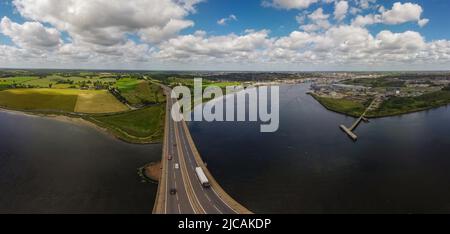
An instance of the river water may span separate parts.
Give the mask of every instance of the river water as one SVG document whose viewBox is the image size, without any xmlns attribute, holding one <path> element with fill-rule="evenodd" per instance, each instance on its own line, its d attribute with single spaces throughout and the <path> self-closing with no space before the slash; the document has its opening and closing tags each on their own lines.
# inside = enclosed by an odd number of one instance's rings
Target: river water
<svg viewBox="0 0 450 234">
<path fill-rule="evenodd" d="M 201 154 L 213 174 L 226 191 L 245 206 L 257 213 L 351 213 L 355 212 L 374 213 L 382 212 L 399 213 L 450 212 L 450 204 L 450 108 L 445 107 L 429 111 L 394 117 L 373 120 L 368 124 L 362 123 L 357 130 L 359 141 L 354 143 L 338 128 L 340 124 L 350 125 L 355 119 L 328 111 L 306 94 L 309 85 L 281 86 L 280 109 L 280 127 L 279 132 L 260 134 L 259 123 L 240 122 L 226 122 L 218 123 L 196 122 L 189 125 Z M 91 128 L 48 119 L 0 112 L 0 213 L 151 213 L 157 185 L 141 183 L 136 173 L 137 168 L 149 162 L 159 160 L 161 153 L 161 145 L 135 145 L 124 143 Z"/>
<path fill-rule="evenodd" d="M 199 122 L 191 123 L 190 127 L 200 152 L 213 174 L 227 192 L 251 210 L 258 213 L 351 213 L 355 212 L 372 213 L 384 212 L 397 213 L 450 212 L 450 108 L 446 107 L 425 112 L 374 120 L 368 124 L 362 123 L 355 133 L 361 138 L 354 144 L 339 128 L 340 123 L 350 126 L 355 119 L 328 111 L 306 94 L 309 86 L 305 85 L 282 86 L 280 92 L 280 130 L 275 133 L 263 134 L 259 133 L 259 123 L 239 123 L 231 122 L 215 123 Z"/>
<path fill-rule="evenodd" d="M 142 183 L 137 173 L 137 168 L 161 158 L 161 145 L 133 145 L 122 142 L 92 128 L 54 120 L 11 113 L 0 112 L 0 213 L 151 213 L 156 192 L 157 185 Z"/>
</svg>

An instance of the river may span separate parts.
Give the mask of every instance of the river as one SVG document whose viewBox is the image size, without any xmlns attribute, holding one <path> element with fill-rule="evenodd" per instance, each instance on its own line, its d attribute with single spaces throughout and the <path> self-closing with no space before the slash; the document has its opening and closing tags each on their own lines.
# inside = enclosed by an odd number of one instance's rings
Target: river
<svg viewBox="0 0 450 234">
<path fill-rule="evenodd" d="M 161 156 L 161 145 L 135 145 L 122 142 L 95 129 L 77 124 L 63 122 L 51 119 L 0 111 L 0 213 L 148 213 L 152 212 L 157 186 L 153 184 L 142 183 L 137 173 L 137 168 L 150 162 L 159 160 Z"/>
<path fill-rule="evenodd" d="M 340 123 L 350 126 L 355 119 L 328 111 L 307 94 L 308 84 L 285 86 L 280 87 L 280 128 L 278 132 L 261 134 L 259 130 L 259 123 L 245 123 L 227 122 L 217 123 L 197 122 L 189 124 L 200 152 L 213 174 L 227 192 L 248 208 L 257 213 L 377 213 L 381 212 L 402 213 L 450 212 L 450 124 L 450 108 L 446 107 L 419 113 L 373 120 L 368 124 L 362 123 L 356 131 L 360 139 L 355 144 L 339 128 Z"/>
</svg>

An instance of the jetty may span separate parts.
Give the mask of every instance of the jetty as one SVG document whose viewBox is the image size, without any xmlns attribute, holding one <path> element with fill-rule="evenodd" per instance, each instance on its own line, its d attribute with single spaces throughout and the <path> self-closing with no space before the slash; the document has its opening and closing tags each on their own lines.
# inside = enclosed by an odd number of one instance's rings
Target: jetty
<svg viewBox="0 0 450 234">
<path fill-rule="evenodd" d="M 340 129 L 346 133 L 353 141 L 357 141 L 358 140 L 358 136 L 354 133 L 354 130 L 362 123 L 360 122 L 364 122 L 368 123 L 369 121 L 369 119 L 365 116 L 368 111 L 371 110 L 373 105 L 376 101 L 376 99 L 375 98 L 372 102 L 364 112 L 353 124 L 350 128 L 349 128 L 344 125 L 340 125 Z"/>
</svg>

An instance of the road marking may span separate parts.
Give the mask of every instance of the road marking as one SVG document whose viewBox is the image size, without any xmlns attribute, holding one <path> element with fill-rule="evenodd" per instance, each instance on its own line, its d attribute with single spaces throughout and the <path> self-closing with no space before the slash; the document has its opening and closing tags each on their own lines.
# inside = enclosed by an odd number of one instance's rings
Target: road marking
<svg viewBox="0 0 450 234">
<path fill-rule="evenodd" d="M 213 205 L 214 208 L 221 214 L 222 214 L 224 213 L 220 211 L 216 206 L 217 205 Z"/>
<path fill-rule="evenodd" d="M 189 173 L 186 166 L 186 162 L 183 160 L 185 159 L 184 154 L 182 150 L 180 150 L 180 147 L 177 147 L 177 148 L 179 152 L 179 157 L 181 165 L 181 167 L 185 170 L 181 170 L 183 179 L 184 182 L 184 177 L 186 176 L 186 179 L 190 187 L 188 187 L 188 188 L 194 197 L 198 205 L 205 215 L 206 213 L 206 212 L 199 200 L 193 188 Z M 180 145 L 181 141 L 179 134 L 178 127 L 176 127 L 175 130 L 175 134 L 177 142 L 177 146 Z M 185 174 L 186 172 L 186 175 L 183 175 Z M 193 206 L 192 206 L 193 208 L 195 207 Z M 184 171 L 185 173 L 182 172 Z M 189 199 L 189 194 L 188 197 Z"/>
<path fill-rule="evenodd" d="M 205 193 L 205 195 L 209 202 L 212 202 L 209 196 Z"/>
<path fill-rule="evenodd" d="M 228 207 L 235 213 L 238 214 L 238 212 L 236 211 L 225 202 L 216 192 L 212 187 L 211 189 L 222 202 L 223 203 Z"/>
<path fill-rule="evenodd" d="M 180 151 L 180 147 L 177 146 L 178 154 L 181 165 L 181 166 L 184 170 L 181 170 L 181 173 L 186 192 L 187 196 L 194 213 L 198 213 L 197 212 L 189 195 L 188 190 L 191 189 L 193 190 L 192 183 L 191 183 L 189 174 L 187 171 L 187 169 L 184 160 L 184 155 L 182 151 Z M 194 196 L 195 199 L 199 205 L 204 214 L 205 213 L 206 213 L 202 206 L 201 205 L 194 191 L 191 191 L 191 192 Z M 175 128 L 175 136 L 177 144 L 179 144 L 181 140 L 180 139 L 177 133 L 178 133 L 178 128 Z M 185 176 L 183 172 L 185 170 L 186 174 L 187 174 L 185 179 Z M 188 182 L 189 186 L 187 185 Z"/>
</svg>

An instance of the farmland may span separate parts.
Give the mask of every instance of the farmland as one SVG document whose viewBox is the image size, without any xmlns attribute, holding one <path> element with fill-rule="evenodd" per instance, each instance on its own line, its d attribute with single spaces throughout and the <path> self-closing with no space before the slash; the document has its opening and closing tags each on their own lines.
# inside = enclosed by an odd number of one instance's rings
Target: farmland
<svg viewBox="0 0 450 234">
<path fill-rule="evenodd" d="M 165 104 L 166 98 L 159 83 L 171 86 L 184 85 L 192 89 L 194 84 L 192 77 L 178 74 L 174 74 L 169 77 L 161 76 L 152 73 L 126 72 L 73 71 L 67 70 L 62 71 L 40 70 L 6 70 L 0 72 L 0 108 L 10 109 L 39 114 L 51 114 L 66 115 L 72 117 L 80 117 L 93 123 L 105 129 L 116 137 L 131 143 L 154 143 L 162 140 L 164 127 Z M 210 85 L 214 85 L 224 90 L 226 86 L 236 86 L 242 84 L 238 82 L 232 82 L 220 80 L 203 79 L 203 89 Z"/>
<path fill-rule="evenodd" d="M 91 113 L 109 113 L 126 111 L 128 108 L 117 100 L 105 90 L 88 90 L 66 89 L 50 89 L 13 89 L 0 91 L 0 106 L 11 109 L 34 111 L 59 111 L 68 112 Z"/>
<path fill-rule="evenodd" d="M 73 90 L 62 90 L 40 89 L 14 89 L 10 90 L 0 91 L 0 106 L 11 109 L 28 110 L 53 110 L 58 111 L 73 112 L 75 108 L 77 101 L 77 92 Z"/>
</svg>

